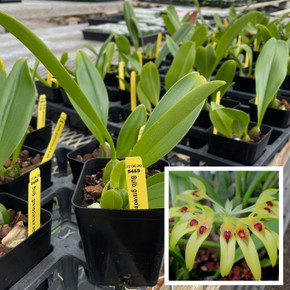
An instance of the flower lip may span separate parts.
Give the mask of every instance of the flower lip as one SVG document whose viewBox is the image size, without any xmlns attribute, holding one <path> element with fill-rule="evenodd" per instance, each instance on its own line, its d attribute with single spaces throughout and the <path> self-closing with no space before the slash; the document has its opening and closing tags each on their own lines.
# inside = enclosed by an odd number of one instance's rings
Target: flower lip
<svg viewBox="0 0 290 290">
<path fill-rule="evenodd" d="M 267 201 L 266 204 L 271 207 L 273 207 L 273 202 L 271 201 Z"/>
<path fill-rule="evenodd" d="M 193 226 L 198 225 L 199 222 L 195 219 L 192 219 L 190 222 L 190 226 Z"/>
<path fill-rule="evenodd" d="M 199 190 L 194 190 L 192 193 L 193 196 L 199 197 L 198 193 L 197 195 L 198 191 Z"/>
<path fill-rule="evenodd" d="M 261 232 L 263 228 L 261 223 L 256 223 L 254 226 L 254 228 L 260 232 L 260 230 Z"/>
<path fill-rule="evenodd" d="M 271 213 L 271 209 L 270 209 L 267 207 L 263 208 L 270 213 Z"/>
<path fill-rule="evenodd" d="M 185 206 L 183 207 L 182 207 L 180 211 L 183 212 L 187 212 L 188 208 Z"/>
<path fill-rule="evenodd" d="M 238 236 L 241 238 L 246 238 L 246 234 L 244 230 L 239 230 L 238 232 Z"/>
<path fill-rule="evenodd" d="M 223 235 L 226 240 L 229 240 L 232 236 L 232 232 L 227 230 L 223 232 Z"/>
<path fill-rule="evenodd" d="M 199 231 L 200 234 L 203 234 L 207 229 L 208 228 L 204 226 L 200 226 Z"/>
</svg>

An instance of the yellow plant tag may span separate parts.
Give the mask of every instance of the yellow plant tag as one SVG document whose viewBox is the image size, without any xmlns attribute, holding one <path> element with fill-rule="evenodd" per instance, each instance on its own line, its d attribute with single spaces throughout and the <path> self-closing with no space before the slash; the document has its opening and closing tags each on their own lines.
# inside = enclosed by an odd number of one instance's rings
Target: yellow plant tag
<svg viewBox="0 0 290 290">
<path fill-rule="evenodd" d="M 143 168 L 142 161 L 140 157 L 127 157 L 125 160 L 126 179 L 127 183 L 129 203 L 130 209 L 148 209 L 148 199 L 147 192 L 146 179 L 145 168 Z"/>
<path fill-rule="evenodd" d="M 256 97 L 255 95 L 255 104 L 258 105 L 257 95 Z"/>
<path fill-rule="evenodd" d="M 143 60 L 141 51 L 137 51 L 137 52 L 139 59 L 139 63 L 141 66 L 142 68 L 143 64 Z"/>
<path fill-rule="evenodd" d="M 51 159 L 53 155 L 59 139 L 62 132 L 63 128 L 65 124 L 66 117 L 67 117 L 66 113 L 62 112 L 59 118 L 55 128 L 54 132 L 48 145 L 48 147 L 43 158 L 41 163 L 43 163 Z"/>
<path fill-rule="evenodd" d="M 29 178 L 28 193 L 29 191 L 28 198 L 28 236 L 35 232 L 40 226 L 40 220 L 41 198 L 41 183 L 40 170 L 41 169 L 37 168 L 30 172 Z"/>
<path fill-rule="evenodd" d="M 162 38 L 162 34 L 160 33 L 158 33 L 157 42 L 156 44 L 156 48 L 155 57 L 159 56 L 158 55 L 160 50 Z"/>
<path fill-rule="evenodd" d="M 48 83 L 50 87 L 52 87 L 52 83 L 53 75 L 49 72 L 48 71 L 47 78 L 47 83 Z"/>
<path fill-rule="evenodd" d="M 46 95 L 42 94 L 43 95 L 40 95 L 38 104 L 38 108 L 37 125 L 37 129 L 40 129 L 44 127 L 45 126 L 46 116 Z"/>
<path fill-rule="evenodd" d="M 239 54 L 241 43 L 241 35 L 238 36 L 237 45 L 237 54 Z"/>
<path fill-rule="evenodd" d="M 132 71 L 130 77 L 130 88 L 131 104 L 131 110 L 133 111 L 136 107 L 136 72 L 134 71 Z"/>
<path fill-rule="evenodd" d="M 245 58 L 244 68 L 248 68 L 249 64 L 249 57 L 248 53 L 246 53 Z"/>
<path fill-rule="evenodd" d="M 258 51 L 257 38 L 255 38 L 254 41 L 253 45 L 253 49 L 254 51 Z"/>
<path fill-rule="evenodd" d="M 121 61 L 119 64 L 118 70 L 119 80 L 119 86 L 120 90 L 125 90 L 125 85 L 122 81 L 121 79 L 125 80 L 124 79 L 124 62 Z"/>
<path fill-rule="evenodd" d="M 220 104 L 221 95 L 220 91 L 218 91 L 216 97 L 216 104 Z M 217 130 L 214 126 L 213 130 L 213 134 L 217 135 Z"/>
<path fill-rule="evenodd" d="M 225 27 L 228 27 L 228 22 L 227 18 L 223 18 L 223 22 Z"/>
</svg>

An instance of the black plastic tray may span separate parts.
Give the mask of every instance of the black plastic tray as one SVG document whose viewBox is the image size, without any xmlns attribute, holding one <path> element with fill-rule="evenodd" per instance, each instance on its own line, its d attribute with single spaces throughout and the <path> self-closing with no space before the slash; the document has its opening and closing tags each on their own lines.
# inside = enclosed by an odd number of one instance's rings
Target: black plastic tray
<svg viewBox="0 0 290 290">
<path fill-rule="evenodd" d="M 100 41 L 104 41 L 109 37 L 110 33 L 101 32 L 91 31 L 88 29 L 84 29 L 83 31 L 82 29 L 84 39 L 91 40 Z M 144 45 L 150 42 L 154 43 L 155 42 L 156 42 L 158 34 L 156 33 L 154 34 L 152 34 L 143 36 Z M 129 35 L 125 35 L 129 40 L 132 45 L 132 41 Z M 141 40 L 139 37 L 139 46 L 141 46 Z"/>
<path fill-rule="evenodd" d="M 118 13 L 114 14 L 104 16 L 92 17 L 91 17 L 87 19 L 90 26 L 91 25 L 96 25 L 108 23 L 118 23 L 120 21 L 124 20 L 124 16 L 123 13 Z"/>
</svg>

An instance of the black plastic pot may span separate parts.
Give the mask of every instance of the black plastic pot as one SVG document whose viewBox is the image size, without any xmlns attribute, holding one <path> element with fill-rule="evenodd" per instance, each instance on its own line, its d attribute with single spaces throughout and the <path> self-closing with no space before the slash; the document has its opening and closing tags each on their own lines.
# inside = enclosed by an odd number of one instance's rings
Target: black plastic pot
<svg viewBox="0 0 290 290">
<path fill-rule="evenodd" d="M 191 129 L 189 130 L 188 135 L 189 145 L 191 148 L 195 148 L 197 149 L 202 147 L 206 144 L 208 139 L 207 134 L 208 136 L 208 130 L 212 125 L 209 116 L 209 111 L 205 110 L 201 110 L 200 114 L 199 115 Z M 240 103 L 240 102 L 233 100 L 222 98 L 220 104 L 226 107 L 233 108 L 239 107 Z"/>
<path fill-rule="evenodd" d="M 290 75 L 287 75 L 283 83 L 282 84 L 280 89 L 285 90 L 286 90 L 290 91 Z"/>
<path fill-rule="evenodd" d="M 60 87 L 60 90 L 62 97 L 64 105 L 68 107 L 73 108 L 72 103 L 71 103 L 65 90 L 63 89 L 65 88 Z"/>
<path fill-rule="evenodd" d="M 242 141 L 232 139 L 224 136 L 218 135 L 212 133 L 212 126 L 208 132 L 208 144 L 209 152 L 218 156 L 224 157 L 224 158 L 244 164 L 249 165 L 253 164 L 264 152 L 271 136 L 272 128 L 263 124 L 261 127 L 261 131 L 264 135 L 260 141 L 256 143 L 250 143 Z M 250 122 L 249 129 L 250 129 L 256 125 L 256 123 Z"/>
<path fill-rule="evenodd" d="M 62 103 L 63 101 L 61 93 L 60 88 L 50 87 L 45 86 L 44 84 L 39 81 L 36 81 L 35 84 L 39 97 L 41 94 L 45 94 L 48 101 L 50 101 L 58 103 Z"/>
<path fill-rule="evenodd" d="M 0 184 L 0 192 L 7 192 L 25 200 L 28 200 L 28 189 L 29 177 L 30 171 L 9 182 L 2 184 Z M 41 189 L 42 191 L 48 188 L 51 184 L 51 168 L 52 160 L 50 160 L 38 166 L 40 170 L 41 180 Z M 41 151 L 29 147 L 23 146 L 22 150 L 26 149 L 29 151 L 30 155 L 34 157 L 37 153 L 44 155 Z"/>
<path fill-rule="evenodd" d="M 51 138 L 52 128 L 52 121 L 46 119 L 46 123 L 44 127 L 40 129 L 34 129 L 36 130 L 32 132 L 28 134 L 27 135 L 24 144 L 26 146 L 40 150 L 46 149 Z M 31 120 L 30 125 L 34 128 L 38 127 L 37 126 L 37 117 L 33 116 Z"/>
<path fill-rule="evenodd" d="M 15 283 L 27 273 L 43 259 L 48 253 L 50 249 L 51 235 L 51 214 L 47 211 L 41 208 L 41 222 L 42 226 L 34 233 L 17 246 L 0 258 L 0 273 L 1 289 L 7 289 Z M 4 204 L 9 209 L 13 209 L 17 211 L 21 211 L 26 214 L 28 210 L 28 203 L 7 193 L 0 193 L 0 203 Z"/>
<path fill-rule="evenodd" d="M 282 128 L 286 128 L 289 127 L 290 123 L 290 110 L 282 110 L 268 107 L 265 113 L 262 124 L 265 124 L 273 126 Z M 255 103 L 255 99 L 253 99 L 249 101 L 250 107 L 250 117 L 252 121 L 256 122 L 257 120 L 257 106 Z M 289 102 L 290 102 L 290 98 L 284 97 L 278 99 L 285 99 Z"/>
<path fill-rule="evenodd" d="M 88 268 L 87 275 L 90 282 L 97 285 L 118 285 L 124 282 L 129 286 L 152 286 L 157 283 L 163 257 L 164 253 L 164 209 L 140 210 L 126 210 L 104 209 L 97 209 L 81 207 L 83 196 L 83 189 L 85 185 L 85 176 L 93 174 L 105 167 L 105 166 L 110 159 L 102 159 L 98 158 L 89 160 L 85 164 L 77 184 L 72 200 L 76 215 L 82 240 Z"/>
<path fill-rule="evenodd" d="M 125 105 L 129 103 L 130 103 L 130 92 L 125 90 L 120 90 L 119 88 L 119 93 L 120 97 L 121 105 Z"/>
<path fill-rule="evenodd" d="M 77 183 L 78 179 L 84 165 L 84 162 L 82 162 L 76 159 L 77 155 L 81 155 L 82 156 L 87 153 L 92 153 L 95 149 L 99 147 L 100 143 L 96 140 L 94 140 L 90 142 L 74 150 L 73 150 L 67 154 L 67 158 L 69 162 L 71 169 L 73 177 L 73 183 Z"/>
<path fill-rule="evenodd" d="M 104 82 L 106 86 L 117 86 L 119 85 L 119 81 L 117 77 L 117 71 L 113 72 L 107 72 L 104 79 Z"/>
</svg>

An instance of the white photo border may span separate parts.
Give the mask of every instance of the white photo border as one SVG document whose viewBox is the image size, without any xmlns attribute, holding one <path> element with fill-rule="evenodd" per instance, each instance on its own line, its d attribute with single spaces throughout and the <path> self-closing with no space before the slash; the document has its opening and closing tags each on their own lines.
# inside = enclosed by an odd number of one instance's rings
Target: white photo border
<svg viewBox="0 0 290 290">
<path fill-rule="evenodd" d="M 164 265 L 165 285 L 186 285 L 190 286 L 199 285 L 224 285 L 222 286 L 231 285 L 283 285 L 283 273 L 284 257 L 283 253 L 284 221 L 283 217 L 284 211 L 284 191 L 283 168 L 282 166 L 277 167 L 261 167 L 253 166 L 255 167 L 243 166 L 209 166 L 205 167 L 193 166 L 186 167 L 178 166 L 176 167 L 165 167 L 165 180 L 164 178 L 165 186 L 165 200 L 164 213 L 165 211 L 164 226 L 165 245 Z M 279 247 L 280 251 L 279 260 L 279 280 L 273 281 L 245 281 L 241 280 L 235 281 L 210 281 L 206 280 L 202 281 L 197 280 L 175 281 L 169 280 L 169 261 L 168 257 L 169 253 L 169 242 L 168 236 L 169 220 L 168 216 L 169 208 L 169 172 L 173 171 L 279 171 Z"/>
</svg>

